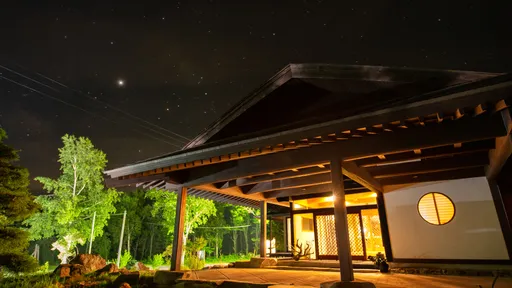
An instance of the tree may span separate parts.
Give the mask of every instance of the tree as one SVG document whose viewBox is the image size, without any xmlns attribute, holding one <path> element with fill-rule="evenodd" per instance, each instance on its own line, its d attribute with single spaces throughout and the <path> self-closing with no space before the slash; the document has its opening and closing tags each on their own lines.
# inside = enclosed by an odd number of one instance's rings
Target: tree
<svg viewBox="0 0 512 288">
<path fill-rule="evenodd" d="M 186 214 L 184 226 L 183 247 L 186 247 L 187 241 L 190 234 L 193 233 L 195 228 L 207 222 L 208 218 L 216 213 L 216 208 L 214 202 L 210 200 L 192 196 L 188 196 L 186 200 Z M 147 197 L 155 201 L 152 212 L 153 216 L 161 215 L 163 219 L 163 224 L 167 229 L 169 234 L 173 234 L 174 230 L 175 222 L 177 199 L 177 194 L 163 190 L 153 189 L 146 192 L 146 197 Z M 174 238 L 177 235 L 173 235 Z"/>
<path fill-rule="evenodd" d="M 230 210 L 232 223 L 236 228 L 232 229 L 233 250 L 235 254 L 238 253 L 238 239 L 239 231 L 243 231 L 242 232 L 244 238 L 245 250 L 245 254 L 248 254 L 249 241 L 248 236 L 249 227 L 251 223 L 251 214 L 254 214 L 254 209 L 249 208 L 244 206 L 233 205 Z"/>
<path fill-rule="evenodd" d="M 27 272 L 35 270 L 37 266 L 36 260 L 28 254 L 27 249 L 29 244 L 28 239 L 28 233 L 20 227 L 19 223 L 34 214 L 39 207 L 34 201 L 34 197 L 29 193 L 28 186 L 29 185 L 28 170 L 11 164 L 19 159 L 18 152 L 4 144 L 3 140 L 7 138 L 6 132 L 0 128 L 0 267 L 4 267 L 15 272 Z"/>
<path fill-rule="evenodd" d="M 112 213 L 116 211 L 114 203 L 118 201 L 118 192 L 113 189 L 105 189 L 103 182 L 103 171 L 107 163 L 106 155 L 101 151 L 95 148 L 89 139 L 82 137 L 77 138 L 68 134 L 62 137 L 64 146 L 59 149 L 59 159 L 61 174 L 57 179 L 53 179 L 45 177 L 37 177 L 36 180 L 42 183 L 48 194 L 37 197 L 35 201 L 42 206 L 42 211 L 25 221 L 31 226 L 30 231 L 33 240 L 57 236 L 57 241 L 51 245 L 60 252 L 59 257 L 63 263 L 67 263 L 67 259 L 74 254 L 75 247 L 79 244 L 83 245 L 91 233 L 92 219 L 93 213 L 96 212 L 95 226 L 93 238 L 103 234 L 103 229 Z"/>
</svg>

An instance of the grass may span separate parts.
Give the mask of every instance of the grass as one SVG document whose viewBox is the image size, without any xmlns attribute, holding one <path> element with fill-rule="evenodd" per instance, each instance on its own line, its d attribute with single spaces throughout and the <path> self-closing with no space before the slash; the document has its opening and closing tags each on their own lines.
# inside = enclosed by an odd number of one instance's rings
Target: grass
<svg viewBox="0 0 512 288">
<path fill-rule="evenodd" d="M 230 263 L 238 261 L 250 260 L 253 256 L 254 255 L 248 254 L 247 255 L 241 254 L 230 254 L 228 255 L 222 255 L 222 256 L 218 258 L 214 257 L 207 257 L 205 260 L 206 264 L 215 264 Z"/>
<path fill-rule="evenodd" d="M 56 278 L 52 277 L 50 273 L 45 273 L 43 274 L 39 273 L 35 273 L 30 275 L 10 276 L 0 279 L 0 287 L 5 288 L 59 288 Z"/>
</svg>

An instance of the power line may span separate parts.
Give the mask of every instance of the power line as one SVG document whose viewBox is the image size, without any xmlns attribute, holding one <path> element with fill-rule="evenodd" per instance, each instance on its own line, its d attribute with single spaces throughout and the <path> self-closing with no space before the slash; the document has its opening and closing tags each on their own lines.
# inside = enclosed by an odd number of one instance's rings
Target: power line
<svg viewBox="0 0 512 288">
<path fill-rule="evenodd" d="M 101 118 L 115 124 L 121 124 L 116 121 L 95 113 L 89 111 L 71 103 L 65 101 L 59 98 L 55 97 L 31 87 L 13 80 L 4 76 L 0 75 L 0 78 L 30 90 L 41 95 L 49 98 L 64 104 L 82 111 L 83 112 L 93 116 Z M 154 136 L 133 128 L 130 129 L 148 137 L 161 141 L 178 148 L 182 148 L 180 146 Z"/>
<path fill-rule="evenodd" d="M 110 104 L 104 101 L 100 100 L 88 95 L 81 91 L 67 86 L 60 82 L 37 72 L 32 72 L 38 75 L 65 88 L 82 95 L 90 99 L 91 100 L 99 102 L 114 110 L 119 112 L 131 118 L 136 120 L 141 121 L 149 125 L 157 128 L 172 134 L 183 139 L 177 139 L 161 132 L 145 126 L 137 122 L 134 122 L 139 126 L 178 142 L 181 144 L 186 144 L 190 139 L 182 135 L 162 127 L 158 125 L 141 118 Z M 0 64 L 0 68 L 2 68 L 34 82 L 60 93 L 60 91 L 53 88 L 32 78 L 1 65 Z M 177 148 L 182 148 L 181 146 Z M 20 65 L 16 65 L 22 67 Z M 27 70 L 29 69 L 23 68 Z"/>
</svg>

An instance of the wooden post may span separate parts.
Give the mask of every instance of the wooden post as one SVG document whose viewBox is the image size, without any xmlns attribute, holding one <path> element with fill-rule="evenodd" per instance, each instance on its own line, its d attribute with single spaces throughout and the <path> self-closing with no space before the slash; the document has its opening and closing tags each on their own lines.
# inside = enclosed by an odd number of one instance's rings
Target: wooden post
<svg viewBox="0 0 512 288">
<path fill-rule="evenodd" d="M 345 201 L 345 196 L 342 169 L 342 161 L 340 157 L 330 160 L 332 188 L 333 192 L 334 208 L 335 228 L 340 266 L 341 280 L 343 282 L 349 282 L 354 280 L 351 251 L 350 248 L 349 235 L 347 219 L 347 213 Z"/>
<path fill-rule="evenodd" d="M 260 233 L 260 257 L 265 258 L 266 256 L 266 242 L 267 228 L 266 224 L 267 218 L 267 202 L 265 201 L 260 201 L 260 226 L 261 224 Z"/>
<path fill-rule="evenodd" d="M 289 244 L 292 246 L 288 247 L 289 250 L 287 251 L 293 251 L 293 248 L 295 244 L 295 239 L 294 241 L 295 236 L 294 227 L 294 221 L 293 206 L 293 202 L 290 202 L 290 235 L 291 240 Z"/>
<path fill-rule="evenodd" d="M 287 239 L 288 241 L 287 234 L 288 236 L 287 222 L 287 218 L 285 217 L 283 217 L 283 234 L 284 238 L 283 247 L 283 252 L 287 252 L 288 250 L 288 246 Z"/>
<path fill-rule="evenodd" d="M 170 271 L 179 271 L 181 267 L 181 263 L 183 250 L 182 243 L 183 245 L 184 225 L 186 213 L 186 208 L 187 188 L 183 186 L 177 190 L 178 196 L 176 206 L 176 211 L 175 224 L 174 235 L 171 260 Z"/>
</svg>

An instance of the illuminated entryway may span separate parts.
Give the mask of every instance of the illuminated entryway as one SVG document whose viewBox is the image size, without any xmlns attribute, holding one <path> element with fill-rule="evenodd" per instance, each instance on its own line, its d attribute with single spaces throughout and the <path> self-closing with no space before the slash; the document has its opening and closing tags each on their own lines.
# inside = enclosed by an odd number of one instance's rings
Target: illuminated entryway
<svg viewBox="0 0 512 288">
<path fill-rule="evenodd" d="M 334 213 L 332 197 L 321 197 L 294 201 L 293 206 L 293 242 L 302 245 L 303 249 L 307 246 L 312 247 L 312 251 L 311 259 L 337 259 L 338 255 L 335 231 Z M 346 195 L 347 203 L 347 215 L 351 253 L 354 260 L 366 260 L 368 256 L 374 256 L 379 252 L 384 253 L 380 220 L 376 203 L 376 195 L 371 192 Z"/>
</svg>

